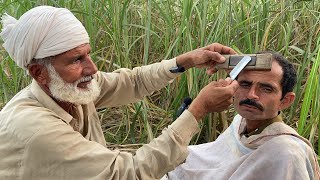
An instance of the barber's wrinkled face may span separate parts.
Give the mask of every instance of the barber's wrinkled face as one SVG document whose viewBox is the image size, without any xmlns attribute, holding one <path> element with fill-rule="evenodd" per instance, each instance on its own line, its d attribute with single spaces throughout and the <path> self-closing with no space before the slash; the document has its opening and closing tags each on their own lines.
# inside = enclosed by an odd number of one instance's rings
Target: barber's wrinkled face
<svg viewBox="0 0 320 180">
<path fill-rule="evenodd" d="M 281 81 L 283 73 L 281 66 L 275 61 L 273 61 L 271 71 L 244 71 L 239 74 L 238 79 L 239 87 L 235 94 L 234 104 L 237 111 L 241 116 L 247 119 L 252 120 L 263 120 L 271 118 L 277 116 L 278 112 L 283 109 L 281 101 L 282 90 L 281 85 Z"/>
<path fill-rule="evenodd" d="M 95 100 L 99 96 L 100 92 L 100 88 L 97 82 L 92 76 L 98 71 L 96 67 L 92 61 L 89 54 L 90 52 L 90 46 L 87 44 L 78 47 L 55 57 L 53 62 L 48 67 L 49 76 L 50 78 L 49 89 L 53 97 L 60 101 L 69 102 L 76 104 L 86 104 Z"/>
</svg>

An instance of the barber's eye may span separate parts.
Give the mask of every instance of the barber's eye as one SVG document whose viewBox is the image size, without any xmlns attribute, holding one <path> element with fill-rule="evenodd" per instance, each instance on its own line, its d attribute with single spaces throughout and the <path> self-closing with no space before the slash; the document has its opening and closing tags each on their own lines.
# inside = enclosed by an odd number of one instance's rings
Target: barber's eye
<svg viewBox="0 0 320 180">
<path fill-rule="evenodd" d="M 77 64 L 81 62 L 81 57 L 78 58 L 73 61 L 73 64 Z"/>
</svg>

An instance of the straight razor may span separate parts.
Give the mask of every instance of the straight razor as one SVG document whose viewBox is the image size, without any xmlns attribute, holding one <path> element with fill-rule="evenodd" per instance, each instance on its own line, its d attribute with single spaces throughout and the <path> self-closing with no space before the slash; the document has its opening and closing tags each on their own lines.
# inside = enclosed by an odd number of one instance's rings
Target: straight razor
<svg viewBox="0 0 320 180">
<path fill-rule="evenodd" d="M 245 67 L 251 60 L 251 57 L 249 56 L 244 56 L 240 61 L 232 70 L 229 74 L 229 77 L 233 80 L 235 80 L 238 75 Z"/>
</svg>

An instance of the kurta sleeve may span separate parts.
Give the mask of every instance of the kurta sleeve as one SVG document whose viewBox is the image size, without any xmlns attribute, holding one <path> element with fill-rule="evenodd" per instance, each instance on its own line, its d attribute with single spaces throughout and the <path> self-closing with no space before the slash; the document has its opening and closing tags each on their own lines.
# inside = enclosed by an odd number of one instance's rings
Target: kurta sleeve
<svg viewBox="0 0 320 180">
<path fill-rule="evenodd" d="M 110 73 L 98 72 L 96 78 L 101 88 L 101 93 L 99 97 L 95 102 L 97 108 L 111 107 L 123 105 L 141 100 L 144 96 L 149 95 L 155 91 L 160 89 L 168 84 L 176 77 L 181 73 L 171 73 L 169 69 L 176 66 L 176 58 L 174 58 L 170 60 L 164 60 L 159 63 L 155 63 L 150 65 L 138 67 L 134 68 L 133 70 L 122 68 Z"/>
<path fill-rule="evenodd" d="M 59 120 L 55 120 L 50 125 L 40 130 L 32 136 L 28 143 L 25 151 L 23 152 L 25 157 L 22 163 L 23 164 L 21 172 L 22 179 L 65 179 L 69 180 L 74 179 L 160 179 L 164 174 L 173 169 L 185 159 L 188 153 L 187 147 L 193 135 L 199 131 L 198 125 L 192 114 L 187 109 L 174 123 L 167 128 L 163 130 L 162 134 L 147 144 L 138 149 L 135 156 L 131 154 L 117 150 L 110 150 L 96 142 L 86 140 L 80 133 L 76 132 L 69 126 Z"/>
</svg>

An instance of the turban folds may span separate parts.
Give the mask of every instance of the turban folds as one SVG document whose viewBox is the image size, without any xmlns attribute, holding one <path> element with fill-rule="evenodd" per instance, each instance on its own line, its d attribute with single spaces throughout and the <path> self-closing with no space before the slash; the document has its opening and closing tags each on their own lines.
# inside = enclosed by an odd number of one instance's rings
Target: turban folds
<svg viewBox="0 0 320 180">
<path fill-rule="evenodd" d="M 89 43 L 89 37 L 85 28 L 82 24 L 68 9 L 62 8 L 57 8 L 49 6 L 38 6 L 28 11 L 17 20 L 6 13 L 2 18 L 3 29 L 0 35 L 4 41 L 3 46 L 19 67 L 26 69 L 27 65 L 34 59 L 38 59 L 57 55 L 65 52 L 85 43 Z"/>
</svg>

